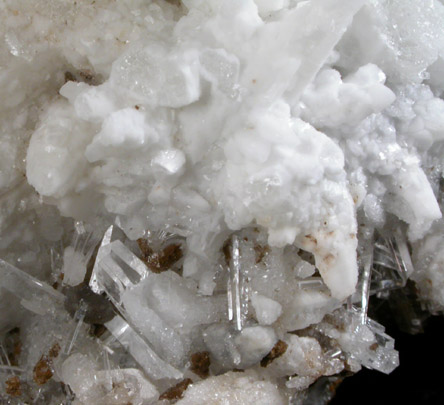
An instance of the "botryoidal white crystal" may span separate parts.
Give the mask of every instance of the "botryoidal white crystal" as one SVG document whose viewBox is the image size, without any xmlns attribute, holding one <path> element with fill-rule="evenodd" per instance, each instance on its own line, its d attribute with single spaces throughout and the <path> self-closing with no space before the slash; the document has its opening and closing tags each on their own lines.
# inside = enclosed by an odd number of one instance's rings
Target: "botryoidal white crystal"
<svg viewBox="0 0 444 405">
<path fill-rule="evenodd" d="M 444 6 L 442 0 L 130 0 L 124 1 L 0 0 L 0 331 L 0 402 L 67 404 L 264 404 L 303 403 L 316 380 L 363 367 L 389 373 L 400 363 L 393 339 L 367 314 L 374 295 L 389 299 L 416 284 L 422 305 L 435 314 L 444 311 L 443 221 L 444 91 Z"/>
</svg>

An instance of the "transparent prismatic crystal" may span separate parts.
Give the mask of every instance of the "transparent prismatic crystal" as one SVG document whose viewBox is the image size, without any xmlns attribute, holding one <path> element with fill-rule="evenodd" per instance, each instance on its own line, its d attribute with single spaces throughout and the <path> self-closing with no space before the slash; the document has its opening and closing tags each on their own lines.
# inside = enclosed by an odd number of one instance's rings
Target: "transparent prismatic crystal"
<svg viewBox="0 0 444 405">
<path fill-rule="evenodd" d="M 376 293 L 387 290 L 404 287 L 408 278 L 414 271 L 405 235 L 400 229 L 397 229 L 391 238 L 381 236 L 375 240 L 373 258 L 373 269 L 371 287 L 371 293 Z"/>
<path fill-rule="evenodd" d="M 85 278 L 88 263 L 99 240 L 96 234 L 91 230 L 87 230 L 82 222 L 75 222 L 75 227 L 71 245 L 65 248 L 63 258 L 63 266 L 62 271 L 64 275 L 63 279 L 63 283 L 72 286 L 80 284 Z"/>
<path fill-rule="evenodd" d="M 231 257 L 229 265 L 229 275 L 227 285 L 228 313 L 229 320 L 233 321 L 237 330 L 241 330 L 243 322 L 241 316 L 241 283 L 240 253 L 240 244 L 237 236 L 233 236 L 231 248 Z"/>
<path fill-rule="evenodd" d="M 324 290 L 324 291 L 328 290 L 328 288 L 323 281 L 321 277 L 308 277 L 300 281 L 298 281 L 298 287 L 302 289 L 313 290 Z"/>
<path fill-rule="evenodd" d="M 228 255 L 226 253 L 226 258 L 228 262 L 227 294 L 228 306 L 228 319 L 233 322 L 234 326 L 238 331 L 242 330 L 248 310 L 249 300 L 248 301 L 249 291 L 247 283 L 247 270 L 245 267 L 246 262 L 242 255 L 243 245 L 242 247 L 241 238 L 235 234 L 230 238 L 229 243 L 226 247 Z"/>
<path fill-rule="evenodd" d="M 74 315 L 74 319 L 77 323 L 71 337 L 68 341 L 65 348 L 64 349 L 64 354 L 68 355 L 70 354 L 77 339 L 80 331 L 83 324 L 87 309 L 87 305 L 81 300 L 78 309 Z"/>
<path fill-rule="evenodd" d="M 99 286 L 97 280 L 97 276 L 98 268 L 99 264 L 102 259 L 110 250 L 109 244 L 114 240 L 118 240 L 125 241 L 126 237 L 122 230 L 116 225 L 111 225 L 106 231 L 102 239 L 96 258 L 89 283 L 89 285 L 92 291 L 98 294 L 103 291 Z"/>
<path fill-rule="evenodd" d="M 352 300 L 358 307 L 360 312 L 361 323 L 365 325 L 367 321 L 367 315 L 369 304 L 373 265 L 374 265 L 373 259 L 374 259 L 373 253 L 374 249 L 373 245 L 374 243 L 374 228 L 368 227 L 360 233 L 359 238 L 358 254 L 359 272 L 358 284 Z"/>
<path fill-rule="evenodd" d="M 94 269 L 97 291 L 104 291 L 118 309 L 121 314 L 136 327 L 139 333 L 147 339 L 159 355 L 166 360 L 176 363 L 181 363 L 184 357 L 184 348 L 182 340 L 178 333 L 159 316 L 154 310 L 150 308 L 146 299 L 143 280 L 149 283 L 156 275 L 149 272 L 145 264 L 136 256 L 118 239 L 102 246 L 99 250 L 100 258 Z M 106 232 L 104 239 L 111 236 L 111 227 Z"/>
<path fill-rule="evenodd" d="M 0 260 L 0 288 L 7 290 L 16 296 L 20 300 L 20 304 L 27 309 L 39 315 L 55 311 L 56 305 L 63 303 L 65 296 L 51 287 L 47 284 L 39 280 L 20 270 L 1 259 Z"/>
<path fill-rule="evenodd" d="M 97 283 L 96 293 L 106 292 L 115 305 L 120 305 L 124 292 L 129 288 L 133 287 L 143 279 L 148 276 L 148 271 L 145 264 L 135 255 L 119 240 L 116 240 L 100 247 L 99 252 L 101 257 L 98 260 L 94 269 L 95 275 L 95 283 Z"/>
<path fill-rule="evenodd" d="M 147 374 L 151 378 L 156 380 L 165 378 L 178 379 L 182 377 L 182 373 L 162 360 L 158 356 L 138 333 L 120 316 L 116 316 L 113 320 L 105 324 L 106 328 L 110 331 L 114 339 L 118 340 L 128 351 L 131 355 Z"/>
<path fill-rule="evenodd" d="M 317 328 L 331 338 L 336 339 L 347 356 L 352 367 L 357 367 L 357 371 L 361 365 L 387 374 L 391 373 L 399 364 L 399 356 L 394 347 L 394 339 L 387 335 L 383 326 L 368 317 L 363 325 L 362 320 L 362 314 L 360 309 L 352 307 L 351 309 L 347 310 L 342 309 L 336 313 L 336 322 L 342 325 L 342 330 L 330 324 L 325 324 L 321 323 Z"/>
<path fill-rule="evenodd" d="M 385 328 L 380 324 L 373 320 L 369 319 L 367 325 L 368 327 L 374 335 L 377 346 L 376 350 L 370 349 L 376 353 L 370 353 L 366 362 L 363 362 L 363 365 L 368 368 L 377 370 L 387 374 L 391 373 L 399 364 L 399 355 L 394 346 L 395 342 L 394 339 L 385 333 Z"/>
</svg>

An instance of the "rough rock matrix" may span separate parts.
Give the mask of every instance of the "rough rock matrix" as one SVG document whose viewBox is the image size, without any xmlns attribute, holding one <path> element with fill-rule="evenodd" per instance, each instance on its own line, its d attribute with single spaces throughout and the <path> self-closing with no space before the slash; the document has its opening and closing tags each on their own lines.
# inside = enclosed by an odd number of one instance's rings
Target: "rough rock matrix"
<svg viewBox="0 0 444 405">
<path fill-rule="evenodd" d="M 440 313 L 444 308 L 443 156 L 444 152 L 444 5 L 442 0 L 45 0 L 0 0 L 0 402 L 11 404 L 183 404 L 325 404 L 340 379 L 365 367 L 389 374 L 399 363 L 393 340 L 368 312 L 373 296 L 389 300 L 397 309 L 405 329 L 418 333 L 425 312 Z"/>
</svg>

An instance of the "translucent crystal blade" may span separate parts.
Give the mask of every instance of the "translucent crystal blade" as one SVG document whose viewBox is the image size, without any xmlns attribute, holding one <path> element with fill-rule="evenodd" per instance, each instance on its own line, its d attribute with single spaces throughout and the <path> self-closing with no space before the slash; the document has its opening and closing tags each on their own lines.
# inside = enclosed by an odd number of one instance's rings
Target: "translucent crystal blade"
<svg viewBox="0 0 444 405">
<path fill-rule="evenodd" d="M 64 259 L 62 272 L 64 273 L 63 284 L 67 284 L 73 286 L 80 284 L 84 280 L 87 270 L 87 266 L 96 246 L 99 242 L 98 236 L 91 230 L 87 229 L 82 222 L 79 221 L 75 223 L 74 234 L 70 246 L 66 247 L 64 251 Z"/>
<path fill-rule="evenodd" d="M 176 369 L 158 357 L 158 356 L 151 348 L 134 330 L 122 317 L 116 316 L 114 319 L 107 323 L 105 325 L 112 335 L 116 339 L 124 346 L 136 361 L 142 367 L 149 377 L 157 380 L 165 378 L 174 379 L 180 379 L 183 375 L 180 371 Z"/>
<path fill-rule="evenodd" d="M 324 290 L 328 289 L 328 288 L 324 282 L 321 277 L 311 277 L 298 281 L 298 284 L 299 288 L 311 290 Z"/>
<path fill-rule="evenodd" d="M 96 285 L 100 291 L 105 292 L 124 318 L 135 328 L 134 333 L 138 333 L 146 339 L 159 357 L 171 363 L 178 364 L 183 362 L 185 354 L 183 343 L 181 338 L 174 328 L 162 319 L 149 305 L 145 295 L 150 292 L 144 290 L 147 284 L 141 284 L 142 279 L 147 282 L 157 275 L 148 271 L 144 263 L 136 256 L 118 239 L 103 246 L 101 256 L 96 268 Z M 108 240 L 111 235 L 110 228 L 104 238 Z"/>
<path fill-rule="evenodd" d="M 367 324 L 369 328 L 373 333 L 375 337 L 377 345 L 376 349 L 370 351 L 367 361 L 362 363 L 365 366 L 387 374 L 391 373 L 399 364 L 399 355 L 394 346 L 394 339 L 385 333 L 385 328 L 373 320 L 369 319 Z"/>
<path fill-rule="evenodd" d="M 74 316 L 74 318 L 77 322 L 75 328 L 71 337 L 67 343 L 67 344 L 64 351 L 66 355 L 70 354 L 77 339 L 81 329 L 86 313 L 87 309 L 87 305 L 82 301 L 81 300 L 79 307 Z"/>
<path fill-rule="evenodd" d="M 108 254 L 110 250 L 109 245 L 112 241 L 117 240 L 124 240 L 125 236 L 123 232 L 119 227 L 115 225 L 111 225 L 106 231 L 102 239 L 96 258 L 89 283 L 89 285 L 92 291 L 99 294 L 103 291 L 98 284 L 97 277 L 97 273 L 99 270 L 99 264 L 102 259 Z"/>
<path fill-rule="evenodd" d="M 371 278 L 372 278 L 373 256 L 373 227 L 370 231 L 362 232 L 359 239 L 360 241 L 358 249 L 359 254 L 358 258 L 359 268 L 359 277 L 357 289 L 355 294 L 359 303 L 361 324 L 366 324 L 367 320 L 367 314 L 369 305 Z"/>
<path fill-rule="evenodd" d="M 350 335 L 349 340 L 344 348 L 350 354 L 352 358 L 356 358 L 363 366 L 388 374 L 392 372 L 399 364 L 399 355 L 394 346 L 394 339 L 385 333 L 385 329 L 382 325 L 367 317 L 366 323 L 362 324 L 361 308 L 354 308 L 348 312 L 348 328 L 350 328 Z"/>
<path fill-rule="evenodd" d="M 398 228 L 395 232 L 394 238 L 396 244 L 395 248 L 399 254 L 397 254 L 397 261 L 398 267 L 404 276 L 405 279 L 410 276 L 414 271 L 414 269 L 409 250 L 407 242 L 406 234 L 402 230 Z"/>
<path fill-rule="evenodd" d="M 39 280 L 20 270 L 1 259 L 0 260 L 0 287 L 6 289 L 17 297 L 25 308 L 40 315 L 54 310 L 55 305 L 64 301 L 65 296 L 51 287 L 47 284 Z"/>
<path fill-rule="evenodd" d="M 97 288 L 99 292 L 106 292 L 115 305 L 120 305 L 123 293 L 129 288 L 133 287 L 144 278 L 148 276 L 148 272 L 144 263 L 128 249 L 125 246 L 121 241 L 117 240 L 105 246 L 106 251 L 102 255 L 101 259 L 98 261 L 95 273 L 95 280 Z"/>
<path fill-rule="evenodd" d="M 374 277 L 371 286 L 371 292 L 376 293 L 381 291 L 404 287 L 410 274 L 414 271 L 407 243 L 406 237 L 399 228 L 391 238 L 381 236 L 376 239 L 374 247 L 373 272 Z"/>
<path fill-rule="evenodd" d="M 122 305 L 118 307 L 121 312 L 150 344 L 152 347 L 161 358 L 173 364 L 180 364 L 184 358 L 185 354 L 184 346 L 180 335 L 159 316 L 155 311 L 151 309 L 143 298 L 143 290 L 136 292 L 130 291 L 123 295 Z"/>
<path fill-rule="evenodd" d="M 228 309 L 229 320 L 233 321 L 237 330 L 241 330 L 243 322 L 241 311 L 241 282 L 240 247 L 239 236 L 234 235 L 231 240 L 231 257 L 228 270 L 229 270 L 229 274 L 227 287 Z"/>
</svg>

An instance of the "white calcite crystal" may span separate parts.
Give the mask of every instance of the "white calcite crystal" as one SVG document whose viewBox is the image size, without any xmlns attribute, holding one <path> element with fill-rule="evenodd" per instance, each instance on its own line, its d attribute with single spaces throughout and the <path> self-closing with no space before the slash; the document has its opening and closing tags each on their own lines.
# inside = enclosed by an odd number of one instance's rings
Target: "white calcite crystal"
<svg viewBox="0 0 444 405">
<path fill-rule="evenodd" d="M 315 381 L 366 367 L 389 374 L 399 363 L 398 354 L 384 327 L 367 315 L 374 295 L 400 308 L 413 332 L 419 328 L 421 315 L 407 298 L 416 285 L 422 307 L 436 314 L 444 310 L 443 164 L 444 150 L 444 5 L 442 0 L 75 0 L 0 0 L 0 403 L 85 404 L 302 404 L 312 400 Z"/>
</svg>

